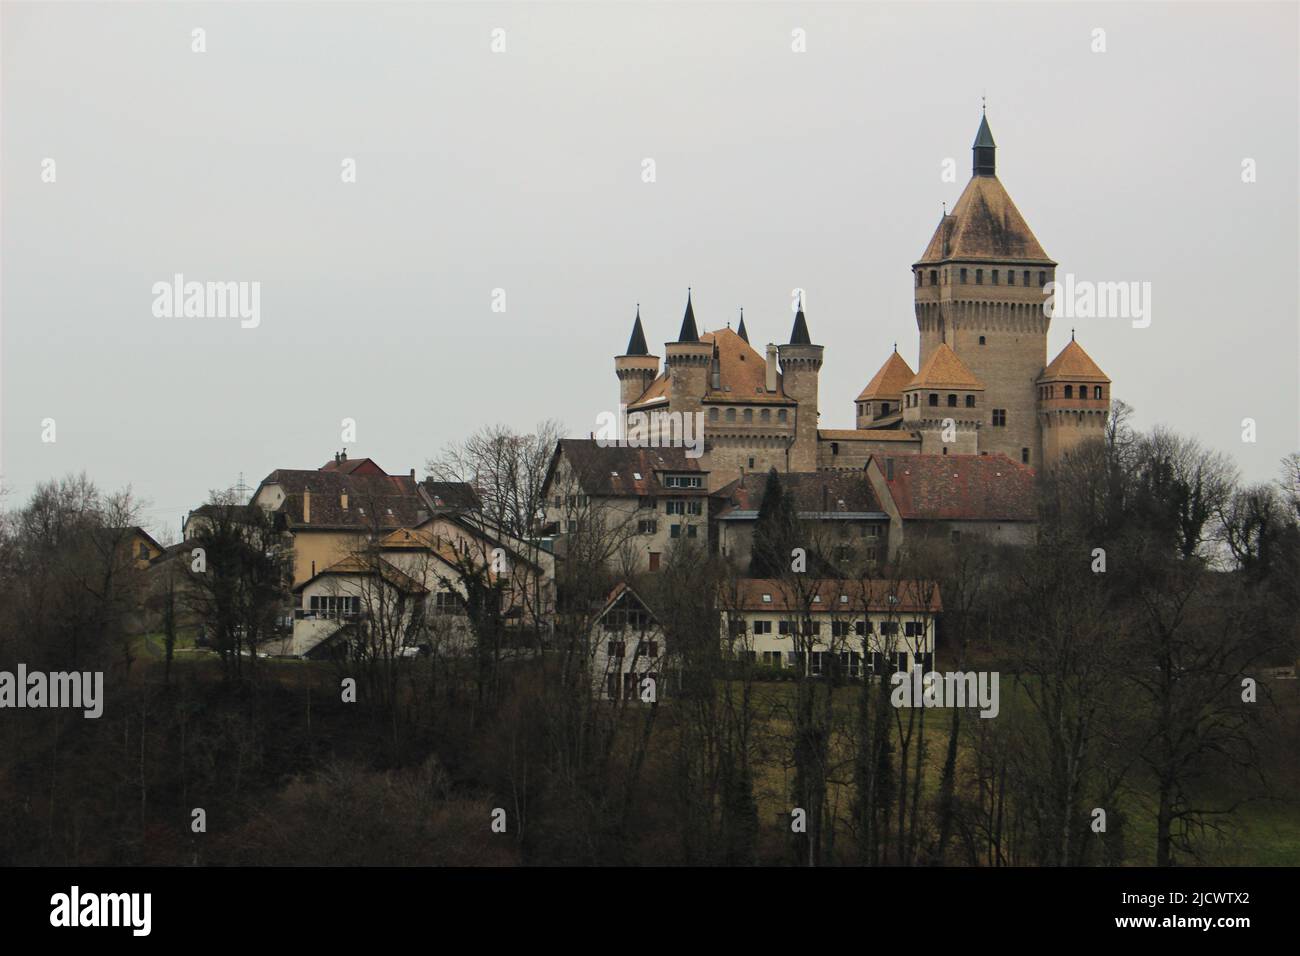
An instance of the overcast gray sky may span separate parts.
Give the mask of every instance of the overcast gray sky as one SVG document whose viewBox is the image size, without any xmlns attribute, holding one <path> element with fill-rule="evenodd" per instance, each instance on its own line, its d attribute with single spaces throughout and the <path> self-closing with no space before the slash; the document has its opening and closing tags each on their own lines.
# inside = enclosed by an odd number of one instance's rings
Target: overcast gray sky
<svg viewBox="0 0 1300 956">
<path fill-rule="evenodd" d="M 3 4 L 2 199 L 3 210 L 2 453 L 8 507 L 21 503 L 39 480 L 84 468 L 106 489 L 129 484 L 150 502 L 147 525 L 175 533 L 182 514 L 243 473 L 251 486 L 275 467 L 317 467 L 339 449 L 342 418 L 358 422 L 349 450 L 401 473 L 485 423 L 526 427 L 552 416 L 584 436 L 618 397 L 611 358 L 625 347 L 637 301 L 654 352 L 677 334 L 688 284 L 702 328 L 718 328 L 743 306 L 754 343 L 788 338 L 790 289 L 804 287 L 812 339 L 827 348 L 821 383 L 822 427 L 852 427 L 853 400 L 895 343 L 914 368 L 918 351 L 909 268 L 967 181 L 982 93 L 998 148 L 998 174 L 1048 253 L 1079 279 L 1152 283 L 1151 327 L 1113 318 L 1054 322 L 1048 358 L 1069 342 L 1070 324 L 1144 428 L 1161 422 L 1232 454 L 1248 479 L 1267 480 L 1299 441 L 1297 4 L 542 4 Z M 236 318 L 155 318 L 152 285 L 173 277 L 261 282 L 261 325 L 245 329 Z M 1257 420 L 1257 443 L 1240 440 L 1244 417 Z M 343 159 L 356 159 L 356 183 L 341 182 Z M 56 442 L 41 442 L 44 418 L 56 419 Z M 206 30 L 206 53 L 192 53 L 194 28 Z M 505 30 L 505 53 L 491 52 L 493 28 Z M 1241 182 L 1245 158 L 1256 161 L 1257 182 Z M 947 157 L 957 161 L 957 182 L 940 179 Z M 792 52 L 793 30 L 806 31 L 806 53 Z M 655 160 L 656 182 L 642 182 L 643 159 Z M 55 159 L 56 182 L 42 182 L 44 159 Z M 496 288 L 506 290 L 506 312 L 491 311 Z M 1106 52 L 1093 52 L 1095 28 L 1104 29 Z"/>
</svg>

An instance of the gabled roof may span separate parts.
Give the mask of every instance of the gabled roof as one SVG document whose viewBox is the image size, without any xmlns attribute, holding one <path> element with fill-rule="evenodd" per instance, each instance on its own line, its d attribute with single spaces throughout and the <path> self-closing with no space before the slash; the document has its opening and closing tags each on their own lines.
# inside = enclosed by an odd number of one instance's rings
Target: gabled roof
<svg viewBox="0 0 1300 956">
<path fill-rule="evenodd" d="M 735 611 L 766 611 L 800 613 L 806 610 L 817 613 L 852 615 L 862 613 L 864 609 L 872 612 L 901 614 L 940 613 L 942 609 L 939 583 L 935 581 L 825 578 L 800 581 L 794 585 L 784 579 L 737 579 L 734 590 L 728 589 L 719 598 L 724 609 Z"/>
<path fill-rule="evenodd" d="M 706 476 L 699 459 L 687 457 L 684 447 L 636 448 L 617 446 L 602 446 L 594 439 L 561 439 L 557 444 L 543 486 L 548 494 L 561 456 L 565 458 L 581 491 L 587 495 L 610 497 L 651 496 L 671 493 L 675 496 L 706 495 L 707 479 L 700 489 L 668 488 L 660 483 L 660 473 L 692 473 Z"/>
<path fill-rule="evenodd" d="M 431 478 L 426 478 L 419 487 L 435 512 L 446 510 L 457 511 L 480 511 L 482 506 L 481 501 L 474 488 L 469 483 L 450 481 L 436 481 Z"/>
<path fill-rule="evenodd" d="M 856 401 L 879 399 L 901 399 L 903 390 L 914 377 L 915 373 L 899 353 L 894 351 L 861 392 Z"/>
<path fill-rule="evenodd" d="M 372 476 L 383 476 L 387 474 L 372 458 L 356 458 L 350 459 L 339 456 L 320 467 L 319 471 L 332 471 L 347 474 L 356 474 Z"/>
<path fill-rule="evenodd" d="M 285 469 L 276 469 L 263 480 L 254 496 L 255 501 L 264 486 L 279 485 L 286 497 L 278 510 L 291 530 L 392 528 L 412 526 L 416 523 L 423 506 L 414 477 L 406 476 L 347 474 L 338 471 Z M 303 522 L 305 493 L 311 493 L 310 522 Z M 348 494 L 348 508 L 342 508 L 342 495 Z"/>
<path fill-rule="evenodd" d="M 950 388 L 968 390 L 982 390 L 985 386 L 945 342 L 941 342 L 932 352 L 921 368 L 904 388 Z"/>
<path fill-rule="evenodd" d="M 881 513 L 881 506 L 871 485 L 863 471 L 848 472 L 785 473 L 779 476 L 783 490 L 794 499 L 796 512 L 801 515 L 845 513 Z M 713 497 L 727 502 L 729 512 L 756 512 L 761 508 L 769 475 L 756 471 L 748 473 L 713 493 Z"/>
<path fill-rule="evenodd" d="M 1077 342 L 1072 339 L 1069 343 L 1045 369 L 1037 380 L 1042 382 L 1066 379 L 1080 381 L 1107 383 L 1111 381 Z"/>
<path fill-rule="evenodd" d="M 293 588 L 294 593 L 300 592 L 313 582 L 325 576 L 353 576 L 364 577 L 377 575 L 395 588 L 411 594 L 428 594 L 428 588 L 382 558 L 363 555 L 350 555 L 319 572 Z"/>
<path fill-rule="evenodd" d="M 1000 453 L 987 455 L 911 455 L 893 459 L 893 480 L 885 479 L 885 485 L 901 517 L 906 520 L 1036 521 L 1034 471 Z M 878 459 L 872 459 L 883 475 L 887 472 Z"/>
<path fill-rule="evenodd" d="M 1054 266 L 996 175 L 978 175 L 971 178 L 951 212 L 943 216 L 928 246 L 916 265 L 936 263 L 952 259 L 990 259 L 1040 262 Z"/>
</svg>

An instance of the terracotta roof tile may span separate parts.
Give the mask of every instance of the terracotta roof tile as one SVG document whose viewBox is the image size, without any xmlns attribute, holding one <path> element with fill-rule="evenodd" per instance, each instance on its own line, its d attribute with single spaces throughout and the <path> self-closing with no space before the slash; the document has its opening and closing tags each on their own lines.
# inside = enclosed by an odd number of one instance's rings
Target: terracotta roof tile
<svg viewBox="0 0 1300 956">
<path fill-rule="evenodd" d="M 901 399 L 903 390 L 913 378 L 915 373 L 899 353 L 894 351 L 869 382 L 858 397 L 856 401 L 862 401 L 879 398 L 884 399 Z"/>
<path fill-rule="evenodd" d="M 783 579 L 737 579 L 734 591 L 727 591 L 720 598 L 723 607 L 732 610 L 757 611 L 800 611 L 809 607 L 815 612 L 852 614 L 867 609 L 873 612 L 918 613 L 941 613 L 942 607 L 939 583 L 929 581 L 904 580 L 816 579 L 798 582 L 797 589 Z M 820 601 L 811 600 L 815 595 Z"/>
<path fill-rule="evenodd" d="M 707 477 L 699 489 L 667 488 L 659 480 L 659 472 L 708 474 L 701 468 L 700 459 L 687 457 L 685 448 L 634 448 L 614 446 L 601 447 L 594 439 L 561 439 L 547 473 L 546 486 L 550 485 L 560 454 L 566 459 L 584 493 L 599 496 L 650 496 L 668 494 L 679 496 L 702 495 L 707 493 Z"/>
<path fill-rule="evenodd" d="M 1035 521 L 1036 517 L 1034 471 L 1028 467 L 1013 461 L 1003 454 L 990 455 L 917 455 L 894 459 L 893 479 L 885 482 L 900 514 L 904 519 L 931 520 Z"/>
<path fill-rule="evenodd" d="M 970 390 L 982 390 L 984 385 L 946 343 L 940 343 L 934 350 L 913 379 L 906 387 L 950 388 Z"/>
<path fill-rule="evenodd" d="M 1069 343 L 1047 367 L 1039 377 L 1039 382 L 1066 379 L 1110 383 L 1109 379 L 1079 344 L 1072 339 Z"/>
</svg>

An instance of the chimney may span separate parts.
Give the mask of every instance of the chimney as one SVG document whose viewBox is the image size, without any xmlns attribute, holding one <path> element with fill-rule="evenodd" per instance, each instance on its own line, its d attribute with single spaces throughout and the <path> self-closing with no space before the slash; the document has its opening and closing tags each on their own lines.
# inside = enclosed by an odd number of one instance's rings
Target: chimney
<svg viewBox="0 0 1300 956">
<path fill-rule="evenodd" d="M 777 389 L 777 365 L 778 349 L 776 345 L 772 343 L 768 343 L 767 347 L 766 366 L 766 390 L 774 393 Z"/>
<path fill-rule="evenodd" d="M 302 510 L 304 523 L 310 523 L 311 492 L 309 488 L 304 488 L 303 497 L 303 506 Z"/>
</svg>

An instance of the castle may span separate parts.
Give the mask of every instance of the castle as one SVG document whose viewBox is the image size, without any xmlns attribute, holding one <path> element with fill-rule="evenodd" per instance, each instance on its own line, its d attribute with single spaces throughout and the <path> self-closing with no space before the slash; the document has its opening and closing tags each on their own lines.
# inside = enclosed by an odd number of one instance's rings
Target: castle
<svg viewBox="0 0 1300 956">
<path fill-rule="evenodd" d="M 624 414 L 661 412 L 703 415 L 710 491 L 752 471 L 806 472 L 863 469 L 868 458 L 907 455 L 1001 455 L 1030 468 L 1051 467 L 1076 443 L 1104 432 L 1110 401 L 1110 380 L 1074 339 L 1048 364 L 1047 355 L 1048 316 L 1043 307 L 1056 269 L 996 175 L 995 144 L 985 115 L 973 145 L 972 177 L 951 212 L 945 212 L 921 257 L 913 263 L 915 315 L 919 332 L 919 370 L 915 372 L 895 349 L 857 397 L 854 429 L 819 429 L 819 377 L 824 347 L 813 342 L 800 300 L 788 343 L 767 345 L 765 356 L 751 346 L 742 314 L 738 327 L 699 333 L 689 294 L 677 341 L 665 343 L 665 361 L 649 353 L 638 307 L 626 353 L 614 359 Z"/>
</svg>

